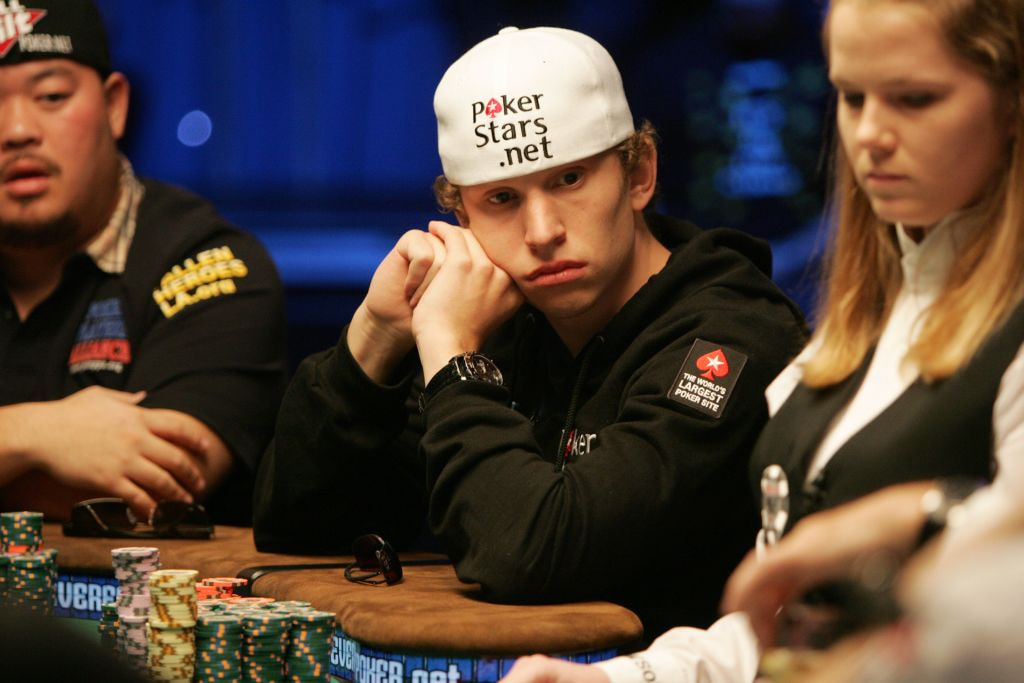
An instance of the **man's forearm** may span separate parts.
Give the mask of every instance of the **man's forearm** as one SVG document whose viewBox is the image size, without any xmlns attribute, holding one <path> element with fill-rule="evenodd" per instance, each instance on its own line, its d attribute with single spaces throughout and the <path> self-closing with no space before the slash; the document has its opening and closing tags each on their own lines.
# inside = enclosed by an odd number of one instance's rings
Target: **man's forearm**
<svg viewBox="0 0 1024 683">
<path fill-rule="evenodd" d="M 69 518 L 72 506 L 79 501 L 106 495 L 105 490 L 85 489 L 69 485 L 58 480 L 42 471 L 37 470 L 27 472 L 0 486 L 0 509 L 11 510 L 29 510 L 41 512 L 50 520 L 65 520 Z"/>
<path fill-rule="evenodd" d="M 35 431 L 32 425 L 38 404 L 30 403 L 23 403 L 0 407 L 0 487 L 40 465 L 32 442 L 32 435 Z"/>
</svg>

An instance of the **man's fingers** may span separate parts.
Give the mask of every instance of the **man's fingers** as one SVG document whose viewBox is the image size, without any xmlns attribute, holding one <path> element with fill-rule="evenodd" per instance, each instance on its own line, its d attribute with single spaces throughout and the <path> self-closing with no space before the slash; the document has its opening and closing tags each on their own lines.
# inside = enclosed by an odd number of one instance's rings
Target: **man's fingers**
<svg viewBox="0 0 1024 683">
<path fill-rule="evenodd" d="M 396 244 L 394 251 L 406 262 L 406 276 L 403 285 L 403 294 L 411 306 L 415 294 L 427 279 L 440 250 L 443 255 L 443 246 L 438 249 L 431 242 L 437 242 L 437 238 L 424 231 L 418 230 L 410 230 L 403 235 Z"/>
<path fill-rule="evenodd" d="M 443 243 L 435 236 L 428 233 L 423 233 L 423 246 L 430 251 L 429 255 L 416 262 L 410 264 L 410 273 L 407 279 L 405 292 L 410 304 L 413 309 L 445 261 L 446 251 Z M 414 275 L 413 271 L 413 265 L 418 266 Z"/>
<path fill-rule="evenodd" d="M 431 221 L 428 227 L 429 233 L 440 239 L 443 243 L 448 258 L 455 260 L 462 258 L 469 259 L 470 253 L 466 244 L 466 229 L 451 225 L 442 221 Z"/>
<path fill-rule="evenodd" d="M 151 436 L 142 443 L 142 455 L 151 463 L 167 474 L 170 479 L 175 482 L 175 487 L 179 483 L 187 487 L 189 494 L 201 492 L 206 485 L 201 472 L 190 453 L 200 453 L 200 451 L 192 451 L 181 448 L 174 440 L 163 436 L 156 429 Z M 179 493 L 175 498 L 184 499 Z"/>
<path fill-rule="evenodd" d="M 135 405 L 140 404 L 147 396 L 147 391 L 138 391 L 133 393 L 123 392 L 116 392 L 119 396 L 116 397 L 127 403 Z"/>
<path fill-rule="evenodd" d="M 409 267 L 404 285 L 403 292 L 410 305 L 414 307 L 413 298 L 427 278 L 432 265 L 431 263 L 423 260 L 415 260 L 410 262 Z"/>
<path fill-rule="evenodd" d="M 155 460 L 150 458 L 149 453 L 144 453 L 146 457 L 140 458 L 133 464 L 128 473 L 130 479 L 157 500 L 177 500 L 185 502 L 193 502 L 193 496 L 174 475 Z"/>
<path fill-rule="evenodd" d="M 153 434 L 182 448 L 200 457 L 206 456 L 211 448 L 208 440 L 196 420 L 174 410 L 162 409 L 148 409 L 143 412 L 142 416 L 147 427 Z"/>
<path fill-rule="evenodd" d="M 453 226 L 439 221 L 430 222 L 430 232 L 438 236 L 444 243 L 444 247 L 452 259 L 464 258 L 478 273 L 488 273 L 492 283 L 497 283 L 504 287 L 511 283 L 511 278 L 492 261 L 471 231 Z"/>
<path fill-rule="evenodd" d="M 116 390 L 98 386 L 92 386 L 72 394 L 69 398 L 77 396 L 88 397 L 103 398 L 116 401 L 127 404 L 136 405 L 142 401 L 147 395 L 145 391 L 129 392 Z"/>
<path fill-rule="evenodd" d="M 156 504 L 156 500 L 152 497 L 142 488 L 127 478 L 122 477 L 111 483 L 110 488 L 111 495 L 125 500 L 139 519 L 144 520 L 148 519 Z"/>
</svg>

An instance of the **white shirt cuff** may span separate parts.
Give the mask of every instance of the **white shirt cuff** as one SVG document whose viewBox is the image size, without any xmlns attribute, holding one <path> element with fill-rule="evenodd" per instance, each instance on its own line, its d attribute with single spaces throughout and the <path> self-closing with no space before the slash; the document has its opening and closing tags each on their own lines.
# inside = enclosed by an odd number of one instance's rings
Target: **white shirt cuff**
<svg viewBox="0 0 1024 683">
<path fill-rule="evenodd" d="M 684 627 L 674 628 L 660 637 L 645 651 L 597 663 L 614 683 L 751 683 L 756 675 L 759 659 L 758 642 L 744 613 L 733 613 L 721 618 L 707 630 Z"/>
</svg>

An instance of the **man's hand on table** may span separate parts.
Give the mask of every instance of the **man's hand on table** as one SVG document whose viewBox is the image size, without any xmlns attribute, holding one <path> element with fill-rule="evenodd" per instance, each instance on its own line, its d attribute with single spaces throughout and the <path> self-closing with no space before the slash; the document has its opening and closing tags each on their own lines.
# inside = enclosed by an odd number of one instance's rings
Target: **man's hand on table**
<svg viewBox="0 0 1024 683">
<path fill-rule="evenodd" d="M 199 421 L 178 411 L 146 408 L 137 405 L 146 394 L 121 392 L 99 387 L 89 387 L 58 401 L 17 404 L 0 409 L 0 482 L 6 484 L 23 474 L 38 471 L 71 488 L 97 492 L 126 499 L 136 513 L 145 518 L 159 500 L 179 500 L 189 502 L 206 489 L 208 476 L 222 477 L 230 463 L 230 456 L 222 441 Z"/>
</svg>

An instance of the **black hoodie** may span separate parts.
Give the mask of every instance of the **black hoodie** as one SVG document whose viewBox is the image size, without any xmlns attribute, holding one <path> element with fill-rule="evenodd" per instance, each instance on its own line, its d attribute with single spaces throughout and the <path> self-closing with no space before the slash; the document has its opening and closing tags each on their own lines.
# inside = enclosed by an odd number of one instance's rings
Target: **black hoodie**
<svg viewBox="0 0 1024 683">
<path fill-rule="evenodd" d="M 415 405 L 422 381 L 411 357 L 405 382 L 389 387 L 376 385 L 361 372 L 342 339 L 336 348 L 304 360 L 285 397 L 273 442 L 261 464 L 255 502 L 255 539 L 261 551 L 346 552 L 353 536 L 374 531 L 402 546 L 417 536 L 425 514 L 463 581 L 480 582 L 485 596 L 495 601 L 538 602 L 599 599 L 617 602 L 637 611 L 648 639 L 675 625 L 705 626 L 714 620 L 724 581 L 753 541 L 759 519 L 745 474 L 751 448 L 768 415 L 763 390 L 804 344 L 804 329 L 799 310 L 770 282 L 770 253 L 765 243 L 730 229 L 703 231 L 685 222 L 649 214 L 650 230 L 672 253 L 665 268 L 650 279 L 574 359 L 540 312 L 525 305 L 481 350 L 495 360 L 507 379 L 503 388 L 479 382 L 456 382 L 439 391 L 421 417 Z M 728 374 L 694 361 L 720 348 L 731 367 Z"/>
</svg>

